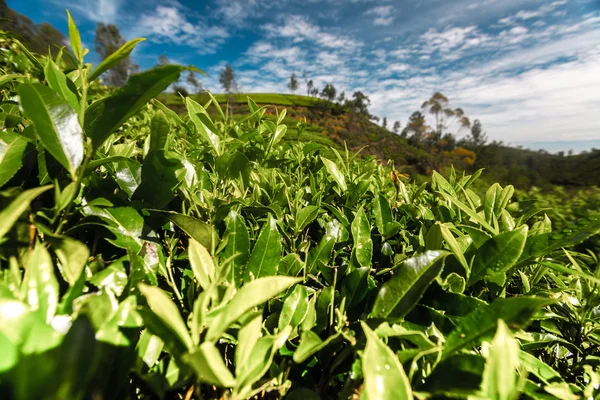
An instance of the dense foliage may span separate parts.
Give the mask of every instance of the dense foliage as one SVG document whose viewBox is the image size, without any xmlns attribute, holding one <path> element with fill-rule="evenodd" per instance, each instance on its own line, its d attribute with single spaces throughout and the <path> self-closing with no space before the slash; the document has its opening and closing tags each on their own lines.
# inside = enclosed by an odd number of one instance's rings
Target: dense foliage
<svg viewBox="0 0 600 400">
<path fill-rule="evenodd" d="M 600 394 L 599 356 L 600 270 L 596 254 L 569 249 L 600 232 L 600 216 L 588 216 L 557 231 L 537 200 L 515 199 L 513 187 L 494 184 L 480 197 L 472 188 L 480 173 L 459 176 L 452 170 L 447 179 L 434 171 L 431 182 L 419 186 L 373 158 L 364 159 L 314 143 L 286 140 L 285 111 L 272 120 L 265 117 L 267 110 L 248 98 L 249 117 L 234 120 L 212 97 L 204 106 L 187 97 L 185 115 L 179 115 L 154 99 L 188 67 L 165 65 L 132 76 L 120 90 L 101 88 L 96 79 L 130 53 L 136 42 L 129 42 L 95 68 L 85 62 L 77 29 L 69 16 L 69 31 L 74 57 L 64 50 L 53 59 L 35 56 L 10 41 L 2 51 L 0 159 L 0 386 L 3 399 L 130 398 L 344 398 L 395 399 L 430 398 L 594 398 Z M 209 106 L 219 110 L 216 119 L 206 111 Z"/>
</svg>

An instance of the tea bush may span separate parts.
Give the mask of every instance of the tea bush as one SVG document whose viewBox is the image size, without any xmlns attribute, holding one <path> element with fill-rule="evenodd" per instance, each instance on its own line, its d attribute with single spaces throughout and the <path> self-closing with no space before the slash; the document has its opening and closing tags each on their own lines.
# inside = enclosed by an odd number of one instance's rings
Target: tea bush
<svg viewBox="0 0 600 400">
<path fill-rule="evenodd" d="M 600 232 L 600 218 L 592 215 L 556 231 L 540 203 L 523 199 L 515 202 L 513 186 L 492 185 L 483 197 L 470 189 L 481 173 L 458 176 L 453 169 L 447 179 L 434 171 L 431 182 L 418 185 L 372 158 L 362 159 L 318 144 L 282 139 L 286 136 L 285 110 L 274 121 L 264 118 L 266 110 L 248 98 L 249 117 L 234 120 L 212 96 L 204 105 L 186 97 L 186 115 L 179 115 L 154 99 L 190 67 L 163 66 L 132 76 L 124 87 L 114 91 L 101 87 L 96 79 L 135 48 L 133 40 L 95 68 L 86 62 L 76 26 L 68 17 L 72 54 L 63 50 L 54 59 L 36 56 L 6 37 L 2 51 L 0 159 L 0 390 L 3 398 L 25 399 L 202 398 L 366 398 L 370 399 L 483 398 L 594 398 L 600 394 L 598 256 L 569 249 Z M 211 118 L 206 108 L 215 107 L 220 117 Z"/>
</svg>

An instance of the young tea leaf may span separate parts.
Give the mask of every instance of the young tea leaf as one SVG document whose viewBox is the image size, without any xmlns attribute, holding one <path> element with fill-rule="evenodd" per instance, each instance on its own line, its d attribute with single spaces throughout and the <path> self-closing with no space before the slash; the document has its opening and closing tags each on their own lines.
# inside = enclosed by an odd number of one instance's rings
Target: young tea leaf
<svg viewBox="0 0 600 400">
<path fill-rule="evenodd" d="M 370 329 L 367 324 L 361 321 L 361 325 L 367 339 L 367 343 L 362 356 L 362 371 L 365 378 L 364 389 L 368 399 L 391 400 L 396 400 L 400 399 L 407 400 L 414 399 L 410 382 L 402 366 L 393 351 L 381 341 L 377 334 Z"/>
</svg>

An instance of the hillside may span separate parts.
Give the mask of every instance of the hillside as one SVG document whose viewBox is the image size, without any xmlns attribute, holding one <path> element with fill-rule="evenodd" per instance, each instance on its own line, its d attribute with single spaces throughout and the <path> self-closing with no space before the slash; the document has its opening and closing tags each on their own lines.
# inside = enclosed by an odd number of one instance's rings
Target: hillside
<svg viewBox="0 0 600 400">
<path fill-rule="evenodd" d="M 409 144 L 407 140 L 371 121 L 367 115 L 351 112 L 343 107 L 313 97 L 285 94 L 252 93 L 232 95 L 231 108 L 235 118 L 242 118 L 248 114 L 247 97 L 251 97 L 258 105 L 269 107 L 265 116 L 275 119 L 276 112 L 285 109 L 287 114 L 284 123 L 289 127 L 285 140 L 313 142 L 340 149 L 346 145 L 351 152 L 356 152 L 362 149 L 361 154 L 374 156 L 383 162 L 391 159 L 399 170 L 416 174 L 430 174 L 435 160 L 423 149 Z M 185 106 L 180 97 L 171 93 L 163 93 L 157 98 L 179 114 L 185 112 Z M 192 95 L 192 98 L 202 104 L 206 103 L 211 99 L 205 94 Z M 223 107 L 227 102 L 227 95 L 217 93 L 215 97 Z M 306 125 L 300 137 L 297 136 L 297 123 L 306 121 Z M 454 157 L 451 161 L 462 165 L 464 160 Z M 216 110 L 209 107 L 209 112 L 216 114 Z M 446 162 L 452 158 L 448 155 Z"/>
<path fill-rule="evenodd" d="M 372 155 L 383 161 L 392 160 L 398 169 L 415 174 L 429 175 L 433 169 L 443 169 L 453 165 L 457 168 L 473 171 L 483 167 L 486 171 L 483 177 L 490 182 L 497 181 L 503 184 L 510 183 L 523 190 L 535 186 L 548 190 L 554 185 L 569 187 L 600 186 L 600 150 L 574 155 L 554 154 L 511 147 L 495 142 L 483 146 L 464 148 L 456 145 L 441 151 L 436 148 L 417 147 L 408 140 L 376 124 L 365 115 L 351 112 L 345 108 L 314 97 L 286 94 L 252 93 L 232 95 L 231 99 L 234 116 L 241 118 L 248 114 L 247 97 L 251 97 L 259 106 L 270 106 L 266 114 L 274 117 L 277 110 L 287 109 L 285 123 L 290 127 L 285 139 L 313 142 L 341 149 L 346 144 L 351 151 L 360 151 L 364 155 Z M 163 93 L 158 98 L 178 113 L 185 113 L 185 107 L 179 96 L 171 93 Z M 305 119 L 308 124 L 301 137 L 297 137 L 296 123 Z M 203 104 L 209 101 L 208 95 L 198 94 L 191 97 Z M 224 106 L 227 102 L 227 94 L 216 94 L 215 98 Z"/>
</svg>

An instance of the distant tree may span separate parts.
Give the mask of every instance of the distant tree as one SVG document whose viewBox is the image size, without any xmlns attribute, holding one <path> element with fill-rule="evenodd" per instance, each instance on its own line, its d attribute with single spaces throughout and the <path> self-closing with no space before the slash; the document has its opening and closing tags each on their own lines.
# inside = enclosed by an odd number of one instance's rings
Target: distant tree
<svg viewBox="0 0 600 400">
<path fill-rule="evenodd" d="M 312 79 L 306 81 L 307 91 L 307 95 L 312 95 L 313 91 L 314 84 Z"/>
<path fill-rule="evenodd" d="M 161 66 L 168 65 L 171 63 L 169 59 L 165 54 L 161 54 L 158 59 L 156 66 Z"/>
<path fill-rule="evenodd" d="M 568 152 L 568 156 L 572 156 L 573 155 L 573 151 L 571 148 Z"/>
<path fill-rule="evenodd" d="M 336 90 L 333 84 L 326 84 L 321 93 L 321 96 L 326 99 L 330 102 L 333 102 L 336 96 Z"/>
<path fill-rule="evenodd" d="M 288 84 L 288 87 L 292 93 L 293 94 L 298 88 L 298 81 L 295 73 L 293 73 L 290 78 L 290 80 Z"/>
<path fill-rule="evenodd" d="M 226 64 L 222 71 L 221 70 L 219 81 L 223 87 L 226 93 L 230 95 L 232 92 L 237 91 L 237 84 L 234 71 L 229 64 Z"/>
<path fill-rule="evenodd" d="M 0 0 L 0 30 L 4 30 L 13 33 L 16 38 L 27 48 L 36 53 L 46 55 L 49 51 L 54 57 L 58 52 L 60 47 L 64 47 L 68 42 L 64 35 L 50 24 L 45 22 L 37 25 L 27 17 L 9 8 L 5 0 Z M 68 57 L 63 59 L 68 61 Z"/>
<path fill-rule="evenodd" d="M 100 56 L 103 61 L 116 51 L 125 43 L 125 39 L 121 36 L 119 30 L 115 24 L 105 24 L 101 22 L 96 26 L 96 33 L 94 41 L 95 46 L 95 50 Z M 109 85 L 120 87 L 125 84 L 131 74 L 139 70 L 139 67 L 133 63 L 129 55 L 123 60 L 105 73 L 106 77 L 105 82 Z"/>
<path fill-rule="evenodd" d="M 343 105 L 346 99 L 345 98 L 345 91 L 342 91 L 339 95 L 337 99 L 338 104 Z"/>
<path fill-rule="evenodd" d="M 310 92 L 310 95 L 314 97 L 316 97 L 319 93 L 319 89 L 317 87 L 313 87 Z"/>
<path fill-rule="evenodd" d="M 352 109 L 353 111 L 360 114 L 368 114 L 368 106 L 370 105 L 370 101 L 368 97 L 360 91 L 353 92 Z"/>
<path fill-rule="evenodd" d="M 173 88 L 174 92 L 179 95 L 184 97 L 188 97 L 189 96 L 189 92 L 188 91 L 184 86 L 178 85 L 174 85 Z"/>
<path fill-rule="evenodd" d="M 471 127 L 470 137 L 468 139 L 469 144 L 476 149 L 484 146 L 487 141 L 487 135 L 483 130 L 481 122 L 477 119 L 475 119 Z"/>
<path fill-rule="evenodd" d="M 410 137 L 410 143 L 414 145 L 419 144 L 423 138 L 427 129 L 424 115 L 419 111 L 415 111 L 409 118 L 406 127 L 402 130 L 401 135 L 403 137 Z"/>
<path fill-rule="evenodd" d="M 202 85 L 198 79 L 197 78 L 194 72 L 190 70 L 185 78 L 187 83 L 192 87 L 194 88 L 194 93 L 199 93 L 202 89 Z"/>
<path fill-rule="evenodd" d="M 395 121 L 393 125 L 393 127 L 392 129 L 394 133 L 398 134 L 400 129 L 401 124 L 400 123 L 399 121 Z"/>
<path fill-rule="evenodd" d="M 448 98 L 439 92 L 436 92 L 431 98 L 423 103 L 421 107 L 422 111 L 427 112 L 434 116 L 435 120 L 434 135 L 434 139 L 438 139 L 442 137 L 443 133 L 454 123 L 458 121 L 460 126 L 459 129 L 471 127 L 470 121 L 461 108 L 457 108 L 453 109 L 449 107 Z"/>
<path fill-rule="evenodd" d="M 387 117 L 384 117 L 383 119 L 382 126 L 383 128 L 387 130 Z"/>
</svg>

